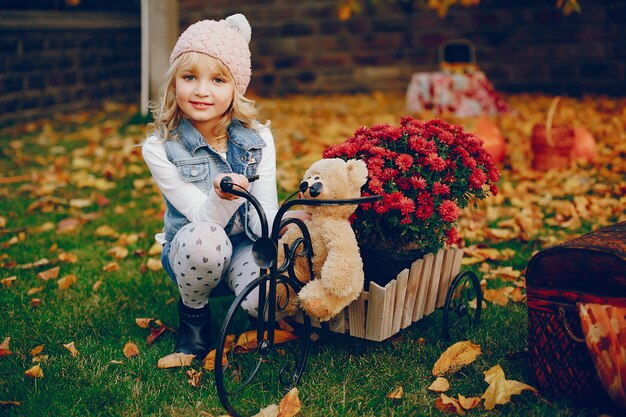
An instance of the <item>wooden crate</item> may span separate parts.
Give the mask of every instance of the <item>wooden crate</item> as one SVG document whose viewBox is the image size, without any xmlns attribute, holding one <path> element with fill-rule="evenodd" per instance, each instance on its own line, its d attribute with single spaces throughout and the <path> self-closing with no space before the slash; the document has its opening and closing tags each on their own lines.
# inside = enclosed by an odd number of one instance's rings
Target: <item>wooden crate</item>
<svg viewBox="0 0 626 417">
<path fill-rule="evenodd" d="M 330 320 L 329 327 L 333 332 L 348 334 L 354 337 L 375 341 L 382 341 L 392 336 L 416 321 L 432 313 L 435 309 L 443 306 L 446 294 L 452 279 L 460 272 L 463 249 L 448 247 L 435 254 L 428 254 L 417 260 L 408 268 L 400 272 L 396 278 L 383 287 L 371 281 L 369 285 L 369 291 L 365 291 L 341 313 Z M 319 321 L 312 319 L 312 326 L 320 327 Z"/>
</svg>

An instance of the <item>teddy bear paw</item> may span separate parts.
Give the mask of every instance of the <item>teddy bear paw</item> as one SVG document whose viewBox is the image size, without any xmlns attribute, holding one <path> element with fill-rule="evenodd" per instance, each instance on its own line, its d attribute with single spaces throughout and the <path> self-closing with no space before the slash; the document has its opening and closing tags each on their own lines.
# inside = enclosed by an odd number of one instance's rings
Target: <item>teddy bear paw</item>
<svg viewBox="0 0 626 417">
<path fill-rule="evenodd" d="M 331 319 L 334 315 L 332 311 L 328 307 L 328 306 L 323 304 L 320 299 L 314 299 L 308 299 L 302 301 L 301 305 L 308 315 L 312 317 L 317 318 L 321 321 L 327 321 Z"/>
</svg>

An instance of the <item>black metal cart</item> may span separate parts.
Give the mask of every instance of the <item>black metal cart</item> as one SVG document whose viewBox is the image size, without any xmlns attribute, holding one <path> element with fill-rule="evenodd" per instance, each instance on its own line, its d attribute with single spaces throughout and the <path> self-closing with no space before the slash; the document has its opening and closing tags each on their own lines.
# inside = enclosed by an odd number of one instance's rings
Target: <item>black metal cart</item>
<svg viewBox="0 0 626 417">
<path fill-rule="evenodd" d="M 226 176 L 220 185 L 223 191 L 243 197 L 258 211 L 262 227 L 262 236 L 253 244 L 253 256 L 261 271 L 260 276 L 250 283 L 233 301 L 225 316 L 217 344 L 215 358 L 215 379 L 219 399 L 229 414 L 235 417 L 251 415 L 283 395 L 289 389 L 298 384 L 304 372 L 311 343 L 312 326 L 310 318 L 305 314 L 300 315 L 301 319 L 288 332 L 278 327 L 278 320 L 289 303 L 289 288 L 296 295 L 303 285 L 294 274 L 294 264 L 296 257 L 306 257 L 313 278 L 311 239 L 309 232 L 304 222 L 294 218 L 283 219 L 284 214 L 294 206 L 352 205 L 378 200 L 380 196 L 371 196 L 352 199 L 326 200 L 293 199 L 295 193 L 284 202 L 279 209 L 270 230 L 266 217 L 258 201 L 246 190 L 238 187 Z M 443 308 L 443 337 L 449 340 L 452 333 L 477 325 L 480 319 L 482 298 L 478 277 L 472 271 L 465 271 L 458 274 L 450 283 Z M 280 229 L 293 224 L 301 230 L 302 237 L 293 242 L 291 246 L 278 247 Z M 240 307 L 250 296 L 258 299 L 258 317 L 253 319 Z M 261 392 L 268 393 L 267 381 L 277 381 L 270 388 L 269 394 L 274 398 L 264 398 Z M 472 314 L 468 302 L 476 298 L 476 308 Z M 284 252 L 282 265 L 277 264 L 279 250 Z M 282 286 L 285 291 L 279 291 L 285 295 L 277 297 L 277 289 Z M 329 329 L 327 324 L 321 328 Z"/>
</svg>

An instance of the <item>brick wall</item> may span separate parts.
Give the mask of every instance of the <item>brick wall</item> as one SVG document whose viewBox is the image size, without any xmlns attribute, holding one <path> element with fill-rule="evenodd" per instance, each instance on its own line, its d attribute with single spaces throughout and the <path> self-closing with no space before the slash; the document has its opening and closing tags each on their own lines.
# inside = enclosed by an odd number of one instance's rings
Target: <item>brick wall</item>
<svg viewBox="0 0 626 417">
<path fill-rule="evenodd" d="M 438 18 L 435 12 L 415 8 L 411 12 L 397 4 L 389 4 L 379 7 L 366 6 L 362 13 L 344 22 L 336 18 L 337 0 L 296 1 L 288 0 L 260 0 L 254 1 L 232 0 L 180 0 L 181 30 L 202 18 L 220 19 L 234 12 L 243 12 L 252 24 L 253 79 L 250 87 L 263 95 L 303 92 L 312 93 L 366 91 L 374 89 L 389 90 L 404 90 L 412 72 L 437 69 L 438 44 L 447 39 L 468 38 L 476 45 L 478 63 L 499 90 L 515 92 L 536 90 L 553 93 L 577 95 L 586 92 L 626 95 L 626 3 L 622 0 L 581 0 L 583 11 L 581 15 L 562 16 L 551 0 L 481 0 L 480 6 L 471 8 L 453 7 L 445 19 Z"/>
<path fill-rule="evenodd" d="M 97 12 L 5 11 L 0 15 L 0 127 L 59 112 L 68 112 L 101 106 L 104 100 L 138 101 L 140 89 L 140 18 L 138 13 L 128 14 L 116 14 Z"/>
<path fill-rule="evenodd" d="M 264 96 L 294 93 L 309 94 L 382 90 L 404 91 L 414 71 L 430 71 L 437 68 L 437 47 L 443 40 L 462 37 L 472 40 L 476 46 L 478 63 L 498 89 L 511 92 L 536 91 L 562 94 L 603 93 L 626 96 L 626 2 L 622 0 L 581 0 L 583 14 L 564 17 L 554 8 L 554 0 L 481 0 L 481 5 L 473 8 L 453 7 L 445 19 L 439 19 L 433 11 L 415 9 L 409 11 L 395 3 L 378 7 L 366 6 L 362 13 L 344 22 L 335 17 L 338 0 L 179 0 L 181 30 L 200 19 L 219 19 L 236 12 L 245 13 L 252 25 L 253 76 L 251 89 Z M 0 127 L 57 112 L 100 106 L 103 100 L 140 101 L 140 12 L 127 13 L 0 10 Z"/>
</svg>

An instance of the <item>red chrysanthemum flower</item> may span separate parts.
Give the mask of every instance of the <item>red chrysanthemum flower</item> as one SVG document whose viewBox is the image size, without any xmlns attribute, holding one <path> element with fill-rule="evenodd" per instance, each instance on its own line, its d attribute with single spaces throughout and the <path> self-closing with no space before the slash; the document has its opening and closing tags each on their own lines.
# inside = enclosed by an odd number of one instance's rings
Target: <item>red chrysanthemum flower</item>
<svg viewBox="0 0 626 417">
<path fill-rule="evenodd" d="M 459 233 L 453 226 L 468 201 L 474 198 L 485 198 L 487 186 L 491 194 L 498 194 L 496 182 L 500 176 L 492 158 L 484 148 L 481 140 L 474 135 L 464 131 L 462 127 L 451 125 L 439 119 L 423 122 L 407 116 L 401 119 L 399 127 L 383 124 L 357 129 L 353 135 L 341 144 L 330 146 L 323 154 L 324 158 L 337 157 L 345 160 L 353 158 L 364 160 L 368 168 L 368 181 L 363 188 L 363 195 L 382 195 L 382 199 L 372 203 L 361 204 L 351 219 L 359 241 L 380 241 L 398 238 L 398 246 L 419 242 L 425 251 L 436 251 L 445 243 L 459 243 Z"/>
<path fill-rule="evenodd" d="M 400 170 L 402 172 L 407 172 L 411 167 L 413 163 L 413 157 L 407 154 L 403 153 L 396 158 L 395 163 L 396 161 L 396 165 Z"/>
<path fill-rule="evenodd" d="M 485 173 L 482 170 L 478 169 L 474 169 L 471 174 L 469 180 L 469 182 L 472 188 L 477 189 L 481 188 L 483 184 L 485 184 L 487 177 Z"/>
<path fill-rule="evenodd" d="M 450 188 L 446 185 L 438 181 L 433 184 L 433 186 L 432 191 L 434 195 L 438 195 L 445 196 L 449 194 L 450 192 Z"/>
<path fill-rule="evenodd" d="M 427 184 L 426 180 L 423 177 L 419 176 L 412 176 L 410 179 L 412 185 L 414 189 L 418 190 L 426 188 Z"/>
<path fill-rule="evenodd" d="M 410 213 L 412 213 L 415 209 L 415 202 L 411 199 L 405 196 L 402 196 L 397 203 L 397 207 L 404 216 L 406 216 Z"/>
<path fill-rule="evenodd" d="M 461 212 L 461 211 L 455 202 L 450 200 L 444 200 L 439 207 L 438 211 L 444 221 L 451 223 L 457 220 Z"/>
</svg>

